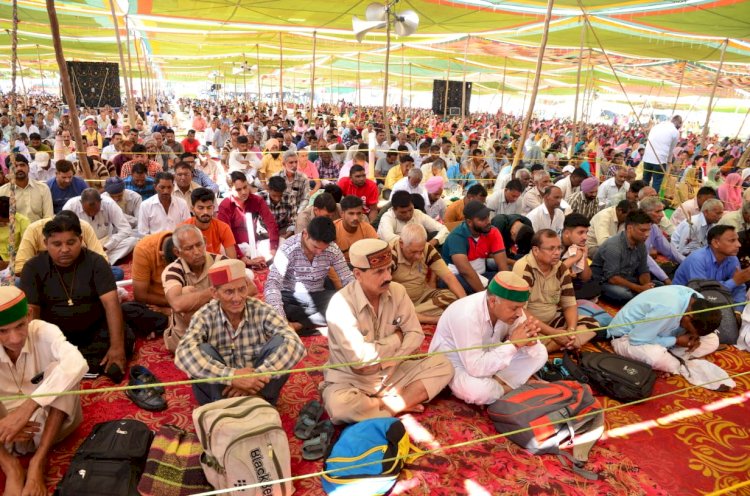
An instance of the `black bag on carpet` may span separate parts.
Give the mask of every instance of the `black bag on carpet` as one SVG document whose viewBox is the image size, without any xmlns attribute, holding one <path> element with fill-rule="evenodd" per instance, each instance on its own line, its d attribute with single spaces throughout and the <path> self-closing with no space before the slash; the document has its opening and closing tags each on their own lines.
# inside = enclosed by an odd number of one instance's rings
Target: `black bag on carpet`
<svg viewBox="0 0 750 496">
<path fill-rule="evenodd" d="M 691 279 L 686 286 L 698 292 L 708 301 L 719 306 L 730 305 L 734 303 L 731 293 L 718 281 L 705 279 Z M 732 307 L 722 308 L 720 311 L 722 315 L 721 323 L 718 330 L 719 340 L 721 344 L 725 344 L 736 345 L 739 337 L 739 329 L 740 325 L 735 313 L 735 308 L 739 309 L 740 307 Z"/>
<path fill-rule="evenodd" d="M 566 351 L 563 357 L 563 366 L 569 371 L 571 376 L 580 382 L 586 382 L 603 394 L 619 401 L 626 402 L 643 399 L 650 396 L 656 379 L 656 375 L 651 366 L 645 363 L 608 352 L 601 348 L 602 352 L 581 352 L 576 363 L 572 354 Z M 581 380 L 582 375 L 586 380 Z"/>
<path fill-rule="evenodd" d="M 78 449 L 66 473 L 55 491 L 55 496 L 139 496 L 137 488 L 154 435 L 152 431 L 143 423 L 136 420 L 125 419 L 106 422 L 97 424 Z"/>
</svg>

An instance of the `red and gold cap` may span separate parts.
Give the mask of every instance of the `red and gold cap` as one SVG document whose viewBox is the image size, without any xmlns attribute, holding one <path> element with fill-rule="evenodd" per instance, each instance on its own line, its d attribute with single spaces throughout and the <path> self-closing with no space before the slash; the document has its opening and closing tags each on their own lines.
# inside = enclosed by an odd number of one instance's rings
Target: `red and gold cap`
<svg viewBox="0 0 750 496">
<path fill-rule="evenodd" d="M 246 272 L 245 265 L 242 261 L 235 259 L 227 259 L 216 262 L 209 270 L 208 277 L 212 286 L 216 287 L 247 277 Z"/>
<path fill-rule="evenodd" d="M 28 314 L 28 303 L 24 292 L 14 286 L 4 286 L 0 288 L 0 326 L 4 326 L 18 321 Z"/>
<path fill-rule="evenodd" d="M 349 252 L 351 265 L 356 268 L 363 269 L 375 269 L 391 265 L 392 257 L 391 251 L 388 243 L 380 239 L 363 239 L 354 243 L 350 248 Z"/>
</svg>

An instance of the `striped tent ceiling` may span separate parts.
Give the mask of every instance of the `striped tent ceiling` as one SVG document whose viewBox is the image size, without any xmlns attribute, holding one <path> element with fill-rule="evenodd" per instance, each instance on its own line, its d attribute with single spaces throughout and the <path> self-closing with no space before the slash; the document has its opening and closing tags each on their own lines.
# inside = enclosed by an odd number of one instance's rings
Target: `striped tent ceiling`
<svg viewBox="0 0 750 496">
<path fill-rule="evenodd" d="M 308 89 L 314 62 L 316 85 L 382 87 L 385 57 L 385 30 L 373 31 L 358 43 L 352 31 L 352 15 L 362 17 L 370 0 L 307 2 L 284 0 L 114 0 L 123 46 L 129 48 L 133 77 L 140 77 L 145 59 L 156 68 L 156 73 L 179 90 L 179 82 L 206 80 L 217 75 L 225 84 L 256 85 L 258 67 L 262 83 L 277 85 L 281 73 L 285 88 Z M 727 44 L 718 95 L 743 98 L 750 82 L 750 1 L 720 0 L 557 0 L 554 6 L 541 81 L 542 94 L 569 94 L 575 91 L 579 59 L 582 55 L 582 82 L 588 80 L 600 91 L 620 92 L 617 77 L 629 93 L 671 95 L 707 95 L 719 64 L 723 43 Z M 390 79 L 395 88 L 430 90 L 433 79 L 466 79 L 475 82 L 474 92 L 523 92 L 534 72 L 547 3 L 531 0 L 399 0 L 394 10 L 415 10 L 421 19 L 417 33 L 405 38 L 393 37 L 389 68 Z M 69 60 L 119 62 L 118 50 L 109 0 L 64 0 L 56 2 L 65 57 Z M 44 0 L 19 0 L 18 54 L 23 76 L 38 77 L 40 71 L 53 78 L 57 70 Z M 11 48 L 9 35 L 0 42 L 0 57 L 4 76 L 9 72 Z M 11 30 L 12 9 L 10 0 L 0 2 L 0 29 Z M 588 14 L 590 26 L 585 23 L 582 13 Z M 313 60 L 313 37 L 317 46 Z"/>
</svg>

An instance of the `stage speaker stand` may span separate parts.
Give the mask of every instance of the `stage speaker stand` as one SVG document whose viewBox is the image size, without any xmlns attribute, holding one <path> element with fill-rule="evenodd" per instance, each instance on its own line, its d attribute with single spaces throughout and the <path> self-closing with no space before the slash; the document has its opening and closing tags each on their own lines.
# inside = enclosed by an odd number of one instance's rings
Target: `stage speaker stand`
<svg viewBox="0 0 750 496">
<path fill-rule="evenodd" d="M 119 108 L 123 105 L 120 91 L 119 64 L 115 63 L 66 61 L 76 100 L 77 106 L 100 108 L 108 105 L 114 108 Z"/>
<path fill-rule="evenodd" d="M 447 106 L 449 115 L 460 115 L 460 111 L 462 102 L 462 81 L 449 81 L 448 90 L 448 97 Z M 435 114 L 442 115 L 445 111 L 445 94 L 446 80 L 433 80 L 433 94 L 432 109 Z M 469 114 L 472 83 L 466 81 L 466 113 Z"/>
</svg>

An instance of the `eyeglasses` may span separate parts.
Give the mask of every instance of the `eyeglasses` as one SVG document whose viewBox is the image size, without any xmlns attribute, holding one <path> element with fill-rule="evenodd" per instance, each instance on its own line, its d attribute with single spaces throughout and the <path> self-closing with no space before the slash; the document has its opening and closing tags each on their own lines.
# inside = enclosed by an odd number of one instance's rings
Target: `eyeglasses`
<svg viewBox="0 0 750 496">
<path fill-rule="evenodd" d="M 553 253 L 556 252 L 562 252 L 563 249 L 562 246 L 553 246 L 551 247 L 539 247 L 540 250 L 542 250 Z"/>
</svg>

